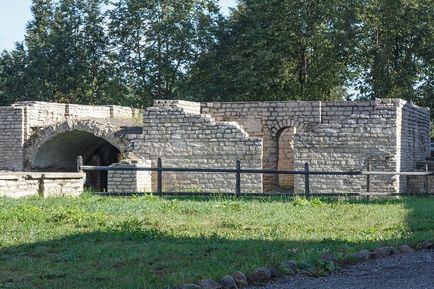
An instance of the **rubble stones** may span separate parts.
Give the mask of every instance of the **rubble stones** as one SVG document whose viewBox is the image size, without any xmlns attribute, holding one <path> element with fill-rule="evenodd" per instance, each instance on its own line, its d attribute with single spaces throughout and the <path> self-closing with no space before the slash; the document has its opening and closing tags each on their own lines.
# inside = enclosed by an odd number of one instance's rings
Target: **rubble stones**
<svg viewBox="0 0 434 289">
<path fill-rule="evenodd" d="M 224 288 L 225 289 L 238 289 L 238 287 L 234 279 L 231 275 L 225 275 L 220 282 Z"/>
<path fill-rule="evenodd" d="M 250 284 L 262 284 L 266 282 L 270 281 L 271 277 L 271 272 L 269 268 L 265 267 L 260 267 L 256 269 L 248 274 L 247 275 L 247 279 Z"/>
<path fill-rule="evenodd" d="M 242 288 L 248 286 L 248 282 L 247 278 L 244 273 L 240 272 L 241 271 L 237 271 L 231 274 L 235 282 L 238 287 L 238 288 Z"/>
<path fill-rule="evenodd" d="M 402 245 L 399 247 L 399 251 L 402 253 L 414 253 L 415 251 L 411 246 L 407 245 Z"/>
</svg>

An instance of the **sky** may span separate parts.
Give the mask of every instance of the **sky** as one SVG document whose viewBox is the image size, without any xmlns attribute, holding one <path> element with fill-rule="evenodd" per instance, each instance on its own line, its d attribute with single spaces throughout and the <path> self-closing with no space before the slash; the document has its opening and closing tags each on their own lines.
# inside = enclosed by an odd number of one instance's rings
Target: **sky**
<svg viewBox="0 0 434 289">
<path fill-rule="evenodd" d="M 31 16 L 30 8 L 32 0 L 0 0 L 0 52 L 5 49 L 11 51 L 14 47 L 16 42 L 20 42 L 24 40 L 24 36 L 26 23 L 30 20 Z M 236 0 L 219 0 L 222 11 L 223 14 L 227 15 L 230 7 L 234 7 L 236 4 Z"/>
</svg>

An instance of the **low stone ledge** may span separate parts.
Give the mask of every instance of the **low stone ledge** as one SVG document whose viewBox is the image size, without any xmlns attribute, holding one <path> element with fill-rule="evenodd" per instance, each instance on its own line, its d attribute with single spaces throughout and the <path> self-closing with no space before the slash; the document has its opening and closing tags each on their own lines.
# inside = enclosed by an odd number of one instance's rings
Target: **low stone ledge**
<svg viewBox="0 0 434 289">
<path fill-rule="evenodd" d="M 54 172 L 7 172 L 5 173 L 0 173 L 0 180 L 17 180 L 21 178 L 34 179 L 39 179 L 43 177 L 43 178 L 48 179 L 79 179 L 84 178 L 85 174 L 84 173 Z"/>
<path fill-rule="evenodd" d="M 0 197 L 6 197 L 17 198 L 35 196 L 49 197 L 54 196 L 77 196 L 82 193 L 85 179 L 85 173 L 51 172 L 2 172 L 0 175 Z"/>
</svg>

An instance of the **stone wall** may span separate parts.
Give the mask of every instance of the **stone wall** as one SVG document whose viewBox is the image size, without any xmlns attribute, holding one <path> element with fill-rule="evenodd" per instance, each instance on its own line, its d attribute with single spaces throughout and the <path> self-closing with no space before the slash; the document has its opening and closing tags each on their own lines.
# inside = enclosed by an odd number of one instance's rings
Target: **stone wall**
<svg viewBox="0 0 434 289">
<path fill-rule="evenodd" d="M 143 111 L 139 109 L 117 106 L 95 106 L 68 104 L 39 102 L 28 101 L 30 102 L 18 102 L 8 107 L 0 107 L 0 170 L 9 170 L 18 171 L 28 169 L 31 161 L 27 147 L 28 149 L 40 136 L 46 128 L 54 127 L 65 124 L 74 123 L 81 119 L 85 124 L 92 120 L 105 121 L 106 125 L 119 128 L 126 127 L 140 126 L 142 121 Z M 98 128 L 93 129 L 86 130 L 92 133 L 98 134 L 101 130 Z M 75 127 L 70 127 L 71 131 Z"/>
<path fill-rule="evenodd" d="M 155 100 L 153 106 L 156 107 L 177 107 L 182 108 L 185 113 L 201 114 L 201 103 L 197 102 L 178 100 Z"/>
<path fill-rule="evenodd" d="M 264 169 L 276 169 L 278 166 L 278 158 L 279 144 L 278 137 L 281 131 L 287 128 L 295 128 L 299 131 L 308 130 L 320 123 L 321 119 L 321 102 L 296 101 L 294 102 L 244 102 L 222 103 L 211 102 L 202 104 L 201 112 L 209 115 L 218 121 L 233 121 L 239 123 L 242 128 L 251 136 L 262 138 L 263 142 L 263 152 L 262 161 Z M 278 175 L 263 175 L 263 187 L 264 191 L 273 191 L 278 190 L 279 182 Z"/>
<path fill-rule="evenodd" d="M 50 197 L 53 196 L 77 196 L 81 194 L 83 190 L 84 180 L 85 175 L 82 173 L 40 173 L 34 172 L 30 173 L 8 172 L 0 172 L 0 197 L 10 197 L 14 198 L 36 196 Z"/>
<path fill-rule="evenodd" d="M 376 107 L 377 101 L 374 100 L 370 101 L 337 101 L 321 102 L 321 124 L 335 124 L 340 123 L 345 120 L 350 118 L 354 115 L 369 115 L 373 112 Z"/>
<path fill-rule="evenodd" d="M 96 106 L 72 104 L 52 103 L 28 101 L 13 103 L 13 107 L 21 108 L 25 110 L 25 138 L 26 140 L 32 135 L 36 133 L 40 128 L 73 119 L 110 119 L 129 120 L 133 122 L 141 123 L 143 110 L 138 109 L 112 105 L 108 106 Z"/>
<path fill-rule="evenodd" d="M 24 110 L 20 108 L 6 107 L 0 107 L 0 170 L 7 170 L 18 171 L 23 169 L 23 151 L 24 135 L 23 131 L 24 123 Z"/>
<path fill-rule="evenodd" d="M 107 191 L 111 193 L 127 193 L 148 192 L 152 192 L 151 171 L 115 170 L 117 171 L 108 171 L 108 186 Z M 123 160 L 120 162 L 112 165 L 109 167 L 118 168 L 128 168 L 147 167 L 151 167 L 151 160 Z"/>
<path fill-rule="evenodd" d="M 63 164 L 68 160 L 68 170 L 73 169 L 76 155 L 91 156 L 100 145 L 111 145 L 123 156 L 128 154 L 150 160 L 155 167 L 158 156 L 162 158 L 164 167 L 235 168 L 235 160 L 240 160 L 243 168 L 303 170 L 305 161 L 309 163 L 311 170 L 330 171 L 341 171 L 364 170 L 370 162 L 372 169 L 391 172 L 412 171 L 429 155 L 429 111 L 398 99 L 381 99 L 361 102 L 269 102 L 201 103 L 177 100 L 160 100 L 144 111 L 118 106 L 96 106 L 35 102 L 21 102 L 9 107 L 0 107 L 0 169 L 9 170 L 35 169 L 35 167 L 49 168 L 55 160 Z M 195 173 L 167 173 L 162 177 L 165 191 L 189 191 L 234 192 L 235 174 Z M 286 175 L 252 175 L 242 175 L 243 192 L 274 191 L 293 187 L 300 194 L 304 189 L 303 178 Z M 366 192 L 366 177 L 330 176 L 311 176 L 313 193 Z M 373 176 L 371 190 L 377 192 L 404 192 L 412 190 L 405 177 Z M 152 190 L 155 190 L 156 175 L 152 173 Z M 139 190 L 142 185 L 136 183 L 133 187 Z"/>
<path fill-rule="evenodd" d="M 285 128 L 295 128 L 294 161 L 296 170 L 304 170 L 304 162 L 309 162 L 312 170 L 337 171 L 350 171 L 366 169 L 369 161 L 373 170 L 391 171 L 414 170 L 416 163 L 427 157 L 429 122 L 429 111 L 398 99 L 379 99 L 370 101 L 342 102 L 268 102 L 202 103 L 202 112 L 210 115 L 218 120 L 238 122 L 249 134 L 263 139 L 263 168 L 268 169 L 280 168 L 279 157 L 283 152 L 283 148 L 278 146 L 280 133 Z M 312 191 L 317 193 L 362 192 L 366 191 L 366 177 L 335 176 L 312 176 Z M 372 180 L 371 189 L 377 192 L 401 192 L 406 190 L 405 178 L 382 176 L 374 176 Z M 279 186 L 285 186 L 284 177 L 270 176 L 265 175 L 264 180 L 264 190 L 273 191 Z M 304 190 L 303 177 L 299 176 L 295 182 L 295 190 L 301 194 Z"/>
<path fill-rule="evenodd" d="M 302 169 L 306 160 L 311 164 L 311 170 L 325 171 L 329 170 L 340 171 L 366 170 L 369 162 L 373 171 L 397 172 L 411 170 L 415 170 L 417 161 L 426 158 L 426 140 L 429 124 L 429 115 L 426 110 L 397 99 L 385 99 L 368 102 L 371 105 L 361 105 L 358 110 L 351 109 L 353 115 L 342 117 L 340 123 L 333 123 L 330 119 L 319 125 L 311 132 L 306 132 L 295 137 L 295 169 Z M 366 192 L 366 176 L 312 176 L 312 191 L 316 193 Z M 397 193 L 407 191 L 406 177 L 390 176 L 372 176 L 371 181 L 371 192 Z M 333 106 L 327 105 L 327 111 L 344 112 L 347 107 L 347 103 L 342 103 L 343 108 L 339 108 L 339 103 L 333 103 Z M 297 177 L 295 186 L 298 192 L 304 192 L 304 183 L 302 177 Z M 405 143 L 405 149 L 400 147 Z"/>
<path fill-rule="evenodd" d="M 427 121 L 430 116 L 429 110 L 418 107 L 402 100 L 398 100 L 399 112 L 397 119 L 398 137 L 398 152 L 400 168 L 400 171 L 416 171 L 418 163 L 425 162 L 430 155 L 430 127 Z M 406 193 L 406 189 L 413 191 L 418 188 L 414 187 L 415 183 L 413 182 L 407 186 L 408 177 L 400 177 L 401 189 L 401 193 Z"/>
<path fill-rule="evenodd" d="M 240 160 L 243 168 L 261 168 L 262 146 L 261 139 L 249 136 L 237 123 L 219 122 L 208 116 L 192 112 L 191 108 L 187 113 L 183 107 L 184 103 L 166 101 L 161 107 L 157 101 L 156 106 L 148 108 L 144 114 L 144 122 L 143 135 L 133 141 L 136 153 L 142 157 L 153 161 L 152 165 L 155 167 L 157 158 L 161 156 L 164 167 L 215 168 L 235 168 L 236 160 Z M 175 173 L 163 172 L 163 191 L 204 191 L 217 193 L 222 192 L 235 192 L 235 175 L 223 173 Z M 242 192 L 262 192 L 262 177 L 257 175 L 246 174 L 242 175 Z M 155 174 L 153 174 L 153 190 L 155 190 Z"/>
</svg>

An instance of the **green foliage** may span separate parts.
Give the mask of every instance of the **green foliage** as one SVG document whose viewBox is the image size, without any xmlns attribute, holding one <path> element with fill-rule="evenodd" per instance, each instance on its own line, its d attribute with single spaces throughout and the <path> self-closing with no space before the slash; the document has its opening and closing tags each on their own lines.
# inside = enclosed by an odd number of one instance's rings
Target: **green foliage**
<svg viewBox="0 0 434 289">
<path fill-rule="evenodd" d="M 360 52 L 354 65 L 359 68 L 359 76 L 362 81 L 359 85 L 362 95 L 369 97 L 397 97 L 413 101 L 433 108 L 433 81 L 434 49 L 432 44 L 434 40 L 434 25 L 433 21 L 434 9 L 433 2 L 428 0 L 389 0 L 385 1 L 371 0 L 359 0 L 356 6 L 358 11 L 356 20 L 353 21 L 358 24 L 358 33 L 357 50 Z"/>
<path fill-rule="evenodd" d="M 20 100 L 40 100 L 94 104 L 112 103 L 116 104 L 140 106 L 149 105 L 154 98 L 172 98 L 179 82 L 199 55 L 206 53 L 209 47 L 214 41 L 214 32 L 217 28 L 221 17 L 215 0 L 176 0 L 155 1 L 119 0 L 106 14 L 102 9 L 108 5 L 108 0 L 34 0 L 32 7 L 33 19 L 28 23 L 25 44 L 18 44 L 13 53 L 3 52 L 0 64 L 0 94 L 3 105 Z"/>
<path fill-rule="evenodd" d="M 93 0 L 89 1 L 77 0 L 52 1 L 48 0 L 35 0 L 32 7 L 33 19 L 28 23 L 26 37 L 24 44 L 18 44 L 15 51 L 11 53 L 4 52 L 1 63 L 0 77 L 3 83 L 1 93 L 6 103 L 21 100 L 38 100 L 95 104 L 109 102 L 107 89 L 111 84 L 106 57 L 108 49 L 108 39 L 104 32 L 104 16 L 102 12 L 102 6 L 106 4 L 106 0 Z"/>
<path fill-rule="evenodd" d="M 225 18 L 220 15 L 216 0 L 118 0 L 108 5 L 108 0 L 33 0 L 32 10 L 33 18 L 27 25 L 25 42 L 17 44 L 13 51 L 2 53 L 0 59 L 0 106 L 21 100 L 37 100 L 71 102 L 93 104 L 117 104 L 140 107 L 150 105 L 154 99 L 175 98 L 203 101 L 300 100 L 367 99 L 378 97 L 399 97 L 434 109 L 433 27 L 434 3 L 428 0 L 307 0 L 241 0 L 230 16 Z"/>
<path fill-rule="evenodd" d="M 218 279 L 231 272 L 239 270 L 246 272 L 260 266 L 276 265 L 289 274 L 295 274 L 285 260 L 296 260 L 301 270 L 311 275 L 320 276 L 336 269 L 336 264 L 317 260 L 326 251 L 332 252 L 339 262 L 349 254 L 362 249 L 373 249 L 384 245 L 393 246 L 432 238 L 434 225 L 433 211 L 434 200 L 429 198 L 414 198 L 365 202 L 358 201 L 308 200 L 299 198 L 293 201 L 283 198 L 246 199 L 216 198 L 161 198 L 149 195 L 143 197 L 123 198 L 93 197 L 87 196 L 79 198 L 48 198 L 12 199 L 0 198 L 0 245 L 0 283 L 12 288 L 139 288 L 144 286 L 150 289 L 164 288 L 192 282 L 205 278 Z"/>
<path fill-rule="evenodd" d="M 119 71 L 125 90 L 136 98 L 137 105 L 150 104 L 153 99 L 161 99 L 173 97 L 179 82 L 191 65 L 199 55 L 206 53 L 209 47 L 213 42 L 213 32 L 217 27 L 221 17 L 215 0 L 167 0 L 159 1 L 147 0 L 143 1 L 131 0 L 119 0 L 114 9 L 110 13 L 110 21 L 109 28 L 113 46 L 115 50 L 113 57 L 115 67 Z"/>
<path fill-rule="evenodd" d="M 349 76 L 348 67 L 351 63 L 353 48 L 351 22 L 353 13 L 350 1 L 316 1 L 246 0 L 241 2 L 226 24 L 226 30 L 220 38 L 218 45 L 208 54 L 201 58 L 192 71 L 186 84 L 186 95 L 213 100 L 231 101 L 236 100 L 315 100 L 342 99 L 345 95 L 344 87 Z"/>
</svg>

